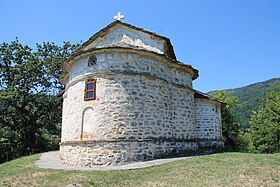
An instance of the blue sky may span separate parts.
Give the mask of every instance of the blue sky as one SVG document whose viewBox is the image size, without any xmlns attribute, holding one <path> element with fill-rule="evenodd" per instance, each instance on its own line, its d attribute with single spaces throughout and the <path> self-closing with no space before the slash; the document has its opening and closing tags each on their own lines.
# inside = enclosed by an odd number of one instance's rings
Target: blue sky
<svg viewBox="0 0 280 187">
<path fill-rule="evenodd" d="M 194 88 L 206 92 L 213 90 L 241 87 L 253 83 L 266 80 L 280 76 L 280 0 L 175 0 L 85 0 L 26 0 L 22 1 L 8 0 L 0 0 L 0 42 L 11 42 L 15 37 L 19 37 L 20 42 L 33 46 L 37 43 L 48 41 L 60 44 L 64 41 L 69 41 L 73 43 L 84 41 L 114 20 L 113 16 L 120 10 L 125 16 L 124 22 L 134 25 L 170 38 L 178 60 L 191 65 L 199 70 L 200 75 L 198 79 L 194 81 Z"/>
</svg>

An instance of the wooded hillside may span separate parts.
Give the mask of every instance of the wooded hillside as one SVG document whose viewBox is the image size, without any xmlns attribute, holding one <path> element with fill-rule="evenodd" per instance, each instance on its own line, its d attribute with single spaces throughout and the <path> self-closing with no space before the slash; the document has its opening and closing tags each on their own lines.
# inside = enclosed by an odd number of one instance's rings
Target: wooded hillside
<svg viewBox="0 0 280 187">
<path fill-rule="evenodd" d="M 242 127 L 247 128 L 248 126 L 248 121 L 250 120 L 252 113 L 253 115 L 252 111 L 257 111 L 262 101 L 265 97 L 266 92 L 270 90 L 271 90 L 274 84 L 278 81 L 280 81 L 280 78 L 274 78 L 269 80 L 261 82 L 256 83 L 246 86 L 240 88 L 230 89 L 226 90 L 233 96 L 236 96 L 238 99 L 238 106 L 234 107 L 232 110 L 232 114 L 238 118 L 241 123 Z"/>
</svg>

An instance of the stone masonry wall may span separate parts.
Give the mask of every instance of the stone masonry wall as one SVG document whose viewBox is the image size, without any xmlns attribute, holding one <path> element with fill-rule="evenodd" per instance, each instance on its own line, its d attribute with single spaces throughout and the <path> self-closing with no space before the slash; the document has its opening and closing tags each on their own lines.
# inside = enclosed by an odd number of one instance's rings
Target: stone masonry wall
<svg viewBox="0 0 280 187">
<path fill-rule="evenodd" d="M 167 123 L 171 123 L 171 120 L 176 121 L 174 124 L 183 123 L 194 124 L 188 120 L 193 120 L 194 114 L 192 109 L 193 95 L 189 90 L 172 86 L 172 83 L 180 84 L 188 87 L 192 87 L 190 75 L 176 70 L 170 70 L 167 65 L 157 60 L 140 54 L 120 53 L 112 52 L 114 53 L 96 53 L 97 59 L 97 64 L 89 68 L 87 63 L 88 57 L 86 57 L 73 64 L 70 70 L 70 80 L 66 86 L 66 91 L 64 95 L 63 110 L 62 135 L 62 141 L 69 140 L 79 140 L 81 132 L 82 120 L 83 111 L 88 107 L 92 107 L 94 115 L 92 120 L 97 124 L 105 124 L 112 127 L 117 128 L 107 115 L 123 121 L 125 116 L 130 116 L 137 119 L 141 119 L 138 125 L 126 119 L 122 123 L 129 123 L 132 127 L 137 126 L 147 125 L 148 122 L 154 124 Z M 83 101 L 85 84 L 86 79 L 97 78 L 97 99 L 93 101 Z M 102 131 L 103 133 L 98 132 L 95 139 L 103 138 L 111 135 L 101 128 L 96 128 L 97 131 Z M 182 134 L 179 136 L 175 129 L 165 136 L 172 137 L 187 136 Z M 156 126 L 149 130 L 155 135 L 161 130 Z M 173 117 L 182 120 L 178 121 L 171 119 Z M 184 115 L 181 119 L 180 113 Z M 187 131 L 192 131 L 189 129 L 183 129 Z M 135 133 L 129 132 L 135 136 Z M 161 112 L 154 113 L 159 110 Z M 175 111 L 173 114 L 169 112 Z"/>
<path fill-rule="evenodd" d="M 128 163 L 135 161 L 148 160 L 157 158 L 161 158 L 178 153 L 184 153 L 188 150 L 188 153 L 194 153 L 198 148 L 198 142 L 171 142 L 149 141 L 129 141 L 125 140 L 123 141 L 100 141 L 102 142 L 94 141 L 89 141 L 76 143 L 64 145 L 61 145 L 60 150 L 60 156 L 64 164 L 70 165 L 85 166 L 90 167 L 98 165 L 102 166 L 111 165 L 118 165 Z"/>
<path fill-rule="evenodd" d="M 103 75 L 93 76 L 97 79 L 96 88 L 96 95 L 97 99 L 92 101 L 83 101 L 84 93 L 83 93 L 85 81 L 82 80 L 73 85 L 68 89 L 67 96 L 64 100 L 62 141 L 75 140 L 79 140 L 81 136 L 81 132 L 83 113 L 84 109 L 91 107 L 93 111 L 92 123 L 95 130 L 91 136 L 93 140 L 128 139 L 163 138 L 189 139 L 194 138 L 194 112 L 192 104 L 193 102 L 193 93 L 187 89 L 176 87 L 161 80 L 155 79 L 140 75 L 128 75 L 119 73 L 110 75 Z"/>
<path fill-rule="evenodd" d="M 116 164 L 131 161 L 142 160 L 159 157 L 173 153 L 190 152 L 197 149 L 197 143 L 191 141 L 195 138 L 194 109 L 192 104 L 194 101 L 190 74 L 173 69 L 170 70 L 167 65 L 155 58 L 151 58 L 141 54 L 120 53 L 114 52 L 112 53 L 96 53 L 97 59 L 97 64 L 91 67 L 87 66 L 88 56 L 82 59 L 73 64 L 69 74 L 69 79 L 64 96 L 63 109 L 62 134 L 62 140 L 60 148 L 61 158 L 65 163 L 69 164 L 85 166 L 92 165 Z M 84 95 L 85 81 L 93 78 L 97 80 L 96 85 L 96 100 L 88 101 L 84 101 Z"/>
<path fill-rule="evenodd" d="M 216 104 L 205 99 L 196 99 L 194 104 L 195 112 L 196 133 L 196 137 L 200 139 L 216 139 L 220 140 L 221 138 L 221 128 L 222 128 L 221 124 L 221 120 L 220 105 L 216 103 Z"/>
</svg>

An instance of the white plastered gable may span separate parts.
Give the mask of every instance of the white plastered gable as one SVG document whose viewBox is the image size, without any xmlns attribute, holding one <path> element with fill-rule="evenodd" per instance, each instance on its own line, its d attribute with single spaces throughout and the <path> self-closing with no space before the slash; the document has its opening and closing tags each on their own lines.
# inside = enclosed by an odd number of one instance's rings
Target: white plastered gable
<svg viewBox="0 0 280 187">
<path fill-rule="evenodd" d="M 90 43 L 86 46 L 85 46 L 83 50 L 85 51 L 94 48 L 118 47 L 123 47 L 139 49 L 145 50 L 167 55 L 167 51 L 166 47 L 167 45 L 164 39 L 155 36 L 129 27 L 124 25 L 118 24 L 116 24 L 110 28 L 104 33 L 101 34 Z"/>
</svg>

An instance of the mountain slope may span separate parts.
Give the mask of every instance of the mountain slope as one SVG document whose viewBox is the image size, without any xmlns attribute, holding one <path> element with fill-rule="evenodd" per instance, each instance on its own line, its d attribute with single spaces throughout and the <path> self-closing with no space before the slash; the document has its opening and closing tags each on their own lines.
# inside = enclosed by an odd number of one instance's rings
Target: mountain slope
<svg viewBox="0 0 280 187">
<path fill-rule="evenodd" d="M 238 102 L 239 106 L 235 107 L 232 112 L 232 114 L 239 118 L 240 121 L 243 127 L 248 127 L 248 121 L 250 120 L 252 113 L 252 111 L 256 111 L 258 110 L 260 105 L 265 97 L 266 93 L 270 90 L 277 81 L 280 81 L 280 78 L 274 78 L 266 81 L 260 82 L 243 87 L 239 88 L 231 89 L 227 90 L 231 93 L 231 95 L 238 97 Z"/>
</svg>

